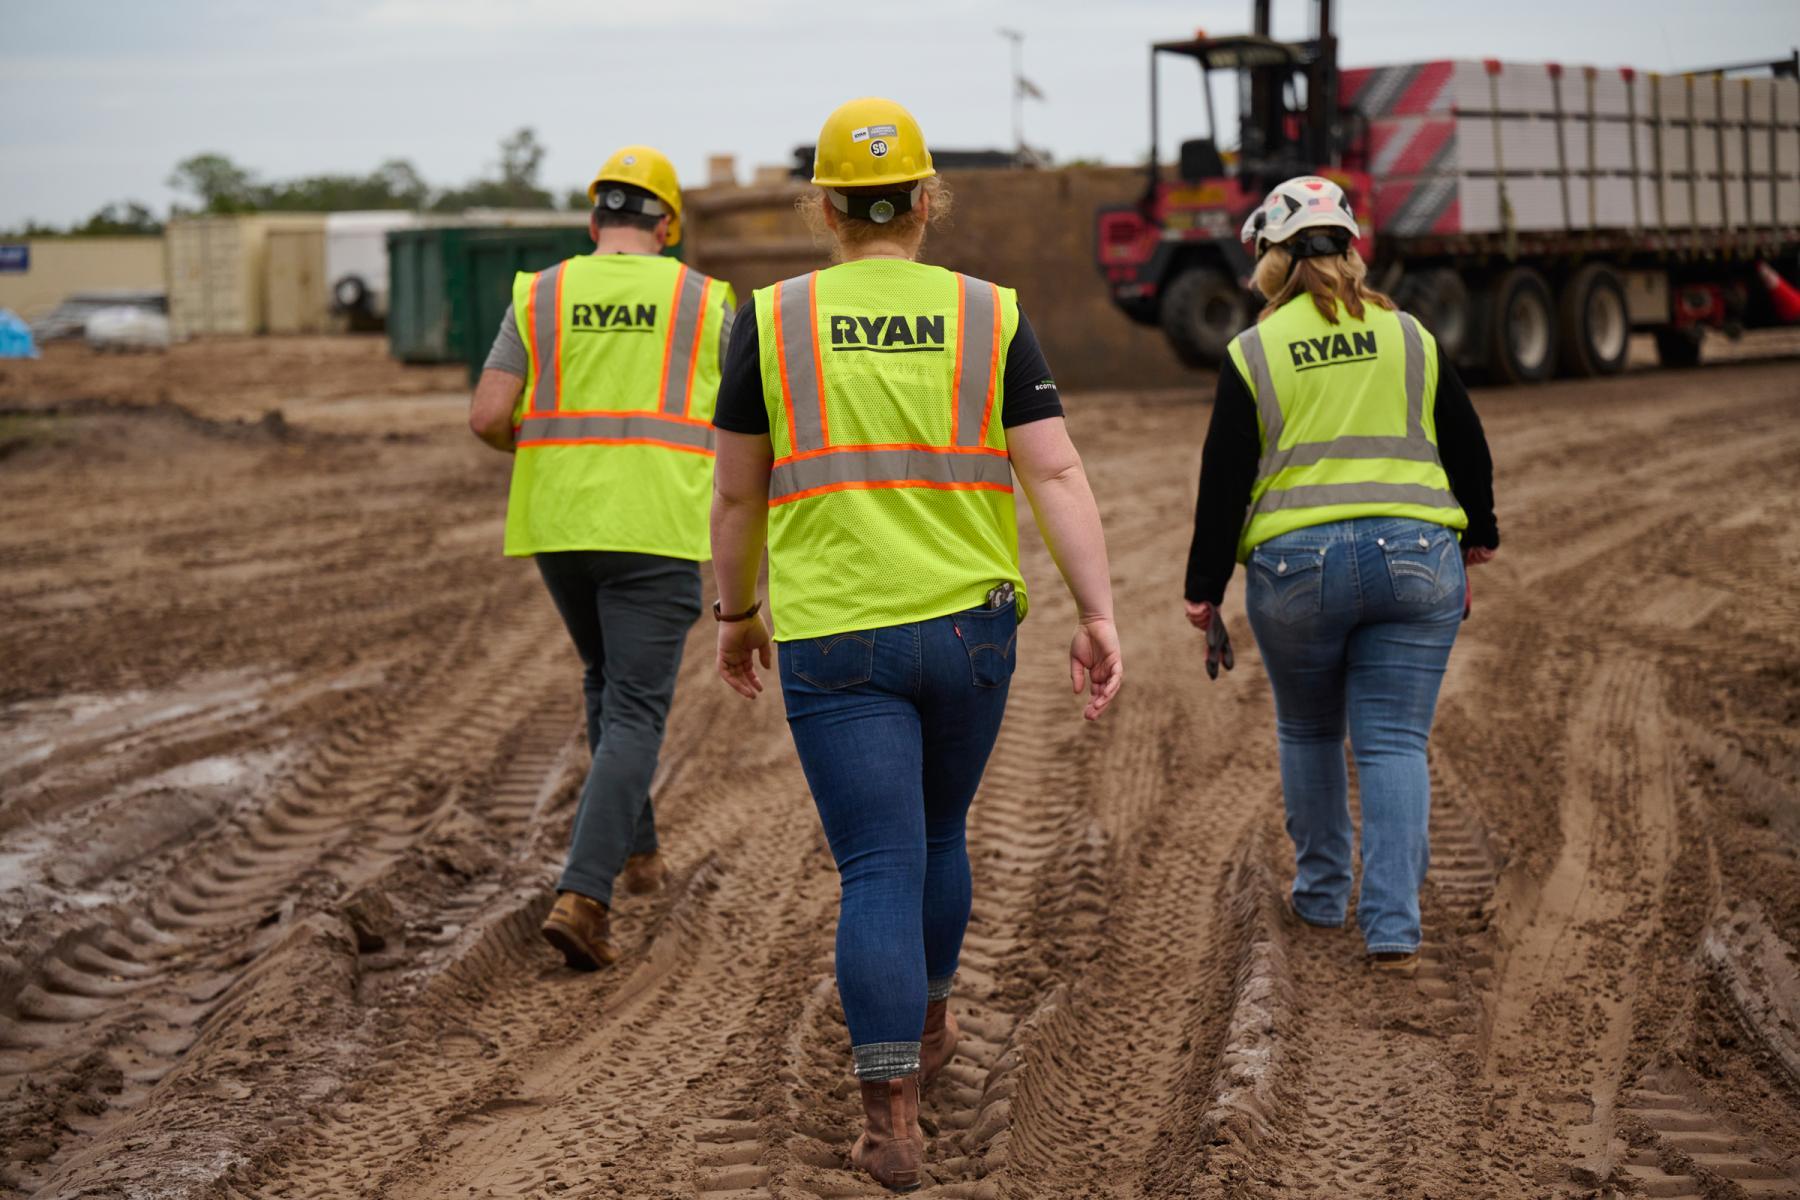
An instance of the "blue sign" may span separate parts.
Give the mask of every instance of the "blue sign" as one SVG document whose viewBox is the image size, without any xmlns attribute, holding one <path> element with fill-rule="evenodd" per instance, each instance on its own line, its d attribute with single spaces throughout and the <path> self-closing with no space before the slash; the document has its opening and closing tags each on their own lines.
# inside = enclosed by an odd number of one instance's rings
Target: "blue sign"
<svg viewBox="0 0 1800 1200">
<path fill-rule="evenodd" d="M 11 244 L 0 244 L 0 273 L 24 273 L 29 271 L 30 259 L 30 245 L 22 242 Z"/>
</svg>

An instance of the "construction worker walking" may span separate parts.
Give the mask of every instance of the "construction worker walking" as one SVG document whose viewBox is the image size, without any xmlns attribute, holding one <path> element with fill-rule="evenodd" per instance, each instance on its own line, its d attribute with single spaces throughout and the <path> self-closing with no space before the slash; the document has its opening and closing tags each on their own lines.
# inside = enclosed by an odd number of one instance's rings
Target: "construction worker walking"
<svg viewBox="0 0 1800 1200">
<path fill-rule="evenodd" d="M 609 918 L 616 878 L 632 893 L 656 890 L 664 879 L 650 791 L 687 632 L 702 611 L 699 563 L 708 557 L 706 526 L 713 467 L 712 415 L 734 308 L 733 289 L 661 253 L 680 239 L 681 196 L 673 164 L 653 148 L 629 145 L 608 159 L 588 188 L 595 251 L 515 279 L 514 295 L 472 399 L 471 430 L 496 449 L 515 453 L 503 552 L 533 557 L 582 660 L 591 764 L 580 797 L 567 863 L 542 933 L 573 968 L 594 969 L 617 959 Z"/>
<path fill-rule="evenodd" d="M 1421 937 L 1419 891 L 1427 870 L 1430 787 L 1426 750 L 1440 684 L 1467 604 L 1465 565 L 1487 562 L 1498 545 L 1489 450 L 1468 393 L 1426 329 L 1365 283 L 1366 266 L 1353 245 L 1359 227 L 1338 184 L 1304 176 L 1279 185 L 1245 223 L 1243 238 L 1257 256 L 1254 281 L 1269 302 L 1255 326 L 1236 337 L 1222 368 L 1206 444 L 1186 588 L 1186 616 L 1210 636 L 1209 665 L 1231 661 L 1218 608 L 1236 562 L 1248 563 L 1247 612 L 1274 690 L 1287 825 L 1296 853 L 1290 911 L 1309 926 L 1341 927 L 1351 898 L 1353 838 L 1344 747 L 1346 727 L 1356 756 L 1362 817 L 1362 879 L 1356 914 L 1372 967 L 1412 974 Z"/>
<path fill-rule="evenodd" d="M 838 265 L 759 290 L 734 335 L 715 422 L 720 432 L 712 538 L 720 601 L 718 671 L 738 693 L 754 699 L 764 688 L 755 665 L 770 666 L 771 636 L 755 596 L 765 539 L 780 679 L 791 731 L 841 878 L 835 966 L 866 1118 L 852 1162 L 895 1191 L 919 1187 L 924 1144 L 917 1117 L 920 1092 L 952 1056 L 959 1034 L 947 1006 L 972 900 L 964 821 L 1000 728 L 1027 601 L 1018 559 L 1012 479 L 1017 472 L 1080 612 L 1069 658 L 1075 691 L 1088 690 L 1087 718 L 1099 718 L 1123 679 L 1101 523 L 1046 363 L 1012 290 L 916 261 L 928 225 L 949 203 L 916 120 L 892 100 L 851 100 L 828 117 L 818 139 L 812 182 L 821 189 L 813 216 L 831 235 Z"/>
</svg>

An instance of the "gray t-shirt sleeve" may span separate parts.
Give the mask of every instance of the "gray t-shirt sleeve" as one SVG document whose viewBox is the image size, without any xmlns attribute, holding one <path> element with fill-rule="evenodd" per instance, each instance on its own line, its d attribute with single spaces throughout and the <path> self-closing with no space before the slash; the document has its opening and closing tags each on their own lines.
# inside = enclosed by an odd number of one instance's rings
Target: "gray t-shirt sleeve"
<svg viewBox="0 0 1800 1200">
<path fill-rule="evenodd" d="M 723 305 L 721 326 L 719 342 L 719 364 L 722 377 L 725 363 L 735 321 L 735 306 L 728 302 Z"/>
<path fill-rule="evenodd" d="M 485 363 L 485 369 L 502 371 L 524 378 L 528 373 L 528 358 L 517 325 L 513 309 L 509 306 L 505 311 L 494 342 Z"/>
</svg>

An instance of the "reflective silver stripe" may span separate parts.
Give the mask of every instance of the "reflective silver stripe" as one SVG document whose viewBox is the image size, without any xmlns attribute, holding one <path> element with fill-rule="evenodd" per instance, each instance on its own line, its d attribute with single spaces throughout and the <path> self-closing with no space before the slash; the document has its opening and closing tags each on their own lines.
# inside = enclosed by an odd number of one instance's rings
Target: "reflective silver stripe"
<svg viewBox="0 0 1800 1200">
<path fill-rule="evenodd" d="M 650 415 L 586 415 L 578 416 L 541 417 L 529 416 L 521 424 L 515 438 L 515 445 L 524 446 L 535 443 L 581 441 L 604 442 L 624 440 L 651 440 L 711 451 L 714 445 L 714 429 L 709 425 L 673 421 Z"/>
<path fill-rule="evenodd" d="M 983 444 L 984 426 L 994 382 L 994 353 L 997 345 L 995 319 L 999 307 L 996 285 L 959 274 L 957 280 L 962 299 L 959 339 L 959 368 L 956 384 L 956 434 L 954 444 L 960 446 L 978 446 Z"/>
<path fill-rule="evenodd" d="M 1409 438 L 1426 442 L 1423 421 L 1425 380 L 1425 358 L 1422 335 L 1413 317 L 1400 311 L 1397 315 L 1402 329 L 1405 356 L 1404 373 L 1407 408 L 1407 433 Z M 1435 460 L 1435 449 L 1431 454 Z"/>
<path fill-rule="evenodd" d="M 665 368 L 660 410 L 669 415 L 683 416 L 687 413 L 688 383 L 691 377 L 690 367 L 699 333 L 702 316 L 702 294 L 705 289 L 705 279 L 697 272 L 683 266 L 674 321 L 668 335 L 670 342 L 665 358 Z"/>
<path fill-rule="evenodd" d="M 1310 466 L 1327 459 L 1394 459 L 1432 463 L 1438 462 L 1434 446 L 1421 438 L 1363 435 L 1346 435 L 1329 442 L 1303 443 L 1265 456 L 1259 469 L 1261 477 L 1267 477 L 1291 467 Z"/>
<path fill-rule="evenodd" d="M 790 432 L 795 453 L 824 449 L 824 405 L 815 353 L 817 333 L 812 317 L 813 295 L 818 273 L 814 272 L 778 283 L 776 313 L 789 410 L 793 427 Z"/>
<path fill-rule="evenodd" d="M 1012 479 L 1010 460 L 1004 455 L 937 453 L 925 450 L 884 449 L 880 450 L 850 450 L 782 463 L 773 469 L 770 485 L 770 498 L 772 503 L 800 492 L 838 484 L 857 483 L 983 484 L 1010 487 Z"/>
<path fill-rule="evenodd" d="M 532 413 L 554 413 L 557 409 L 556 383 L 560 372 L 557 348 L 557 338 L 560 322 L 557 300 L 561 277 L 567 265 L 566 261 L 538 274 L 534 285 L 532 307 L 535 372 L 531 406 Z"/>
<path fill-rule="evenodd" d="M 1457 508 L 1457 501 L 1450 492 L 1422 485 L 1410 484 L 1347 483 L 1343 484 L 1311 485 L 1267 492 L 1254 504 L 1254 513 L 1264 513 L 1288 509 L 1354 504 L 1409 504 L 1435 508 Z"/>
<path fill-rule="evenodd" d="M 1264 445 L 1271 448 L 1278 447 L 1283 427 L 1283 417 L 1273 384 L 1258 325 L 1253 326 L 1239 335 L 1238 340 L 1245 361 L 1251 372 L 1250 384 L 1254 390 L 1257 405 L 1264 429 Z"/>
</svg>

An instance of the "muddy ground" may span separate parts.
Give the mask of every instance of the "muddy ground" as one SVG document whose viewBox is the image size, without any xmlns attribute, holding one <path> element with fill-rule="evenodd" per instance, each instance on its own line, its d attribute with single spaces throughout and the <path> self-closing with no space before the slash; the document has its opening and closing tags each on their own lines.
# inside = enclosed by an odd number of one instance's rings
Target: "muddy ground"
<svg viewBox="0 0 1800 1200">
<path fill-rule="evenodd" d="M 536 939 L 583 764 L 576 659 L 530 566 L 498 556 L 507 462 L 467 436 L 456 371 L 403 371 L 372 342 L 320 339 L 188 345 L 167 358 L 95 358 L 73 349 L 0 371 L 0 1195 L 54 1197 L 824 1197 L 874 1193 L 844 1162 L 858 1116 L 830 969 L 836 881 L 774 697 L 744 703 L 710 675 L 710 623 L 693 634 L 655 797 L 676 875 L 664 895 L 621 900 L 623 961 L 601 974 L 573 975 Z M 1067 692 L 1061 651 L 1071 609 L 1035 536 L 1025 535 L 1035 595 L 1006 730 L 971 818 L 976 904 L 956 999 L 967 1041 L 926 1105 L 934 1197 L 1800 1197 L 1800 345 L 1753 339 L 1700 369 L 1476 394 L 1498 461 L 1503 553 L 1481 572 L 1440 710 L 1426 962 L 1416 981 L 1369 976 L 1355 935 L 1287 925 L 1278 901 L 1287 880 L 1269 695 L 1235 587 L 1228 604 L 1239 669 L 1209 685 L 1178 604 L 1206 391 L 1074 394 L 1068 408 L 1107 520 L 1130 674 L 1117 710 L 1090 728 Z"/>
</svg>

